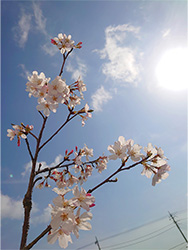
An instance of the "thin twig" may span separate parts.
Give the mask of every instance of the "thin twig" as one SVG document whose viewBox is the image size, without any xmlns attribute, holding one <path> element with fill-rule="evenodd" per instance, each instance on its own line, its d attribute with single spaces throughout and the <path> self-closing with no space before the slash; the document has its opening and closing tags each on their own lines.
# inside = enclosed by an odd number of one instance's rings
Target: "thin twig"
<svg viewBox="0 0 188 250">
<path fill-rule="evenodd" d="M 123 161 L 121 165 L 116 171 L 103 181 L 97 185 L 93 188 L 88 190 L 88 193 L 91 193 L 106 183 L 110 182 L 114 182 L 114 181 L 110 179 L 120 172 L 126 170 L 128 170 L 142 163 L 147 160 L 150 156 L 147 156 L 147 157 L 138 162 L 135 163 L 129 166 L 130 167 L 123 168 L 125 164 L 125 160 L 124 163 Z M 126 162 L 128 160 L 127 158 Z"/>
<path fill-rule="evenodd" d="M 31 159 L 33 163 L 34 158 L 31 151 L 28 139 L 26 138 L 25 140 L 29 154 L 31 158 Z"/>
<path fill-rule="evenodd" d="M 35 186 L 36 182 L 44 178 L 42 177 L 38 177 L 33 183 L 33 188 Z"/>
<path fill-rule="evenodd" d="M 45 142 L 39 147 L 39 151 L 50 141 L 52 140 L 54 136 L 58 134 L 61 129 L 70 121 L 79 114 L 77 113 L 70 118 L 71 113 L 70 112 L 66 120 L 54 134 Z"/>
<path fill-rule="evenodd" d="M 44 120 L 45 118 L 45 117 L 42 113 L 41 111 L 38 111 L 40 115 L 41 115 Z"/>
<path fill-rule="evenodd" d="M 63 62 L 59 75 L 60 77 L 62 75 L 65 63 L 66 60 L 68 56 L 73 50 L 73 48 L 66 54 L 67 55 L 63 54 Z"/>
<path fill-rule="evenodd" d="M 68 164 L 64 165 L 62 165 L 64 162 L 64 160 L 55 166 L 50 168 L 48 167 L 41 170 L 38 170 L 36 173 L 36 175 L 46 172 L 51 171 L 55 169 L 62 168 L 66 168 L 70 166 L 75 165 L 75 162 L 72 162 Z M 98 158 L 96 160 L 90 161 L 89 161 L 82 163 L 82 165 L 91 164 L 93 167 L 93 164 L 97 162 Z"/>
</svg>

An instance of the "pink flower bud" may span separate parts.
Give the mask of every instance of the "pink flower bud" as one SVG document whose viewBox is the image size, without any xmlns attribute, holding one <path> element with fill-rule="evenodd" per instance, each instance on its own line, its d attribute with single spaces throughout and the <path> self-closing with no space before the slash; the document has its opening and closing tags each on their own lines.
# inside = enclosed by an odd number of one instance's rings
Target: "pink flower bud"
<svg viewBox="0 0 188 250">
<path fill-rule="evenodd" d="M 75 150 L 71 150 L 68 154 L 69 155 L 71 155 L 74 151 Z"/>
<path fill-rule="evenodd" d="M 51 39 L 51 43 L 55 45 L 57 45 L 57 42 L 53 39 Z"/>
<path fill-rule="evenodd" d="M 92 204 L 89 206 L 90 208 L 95 206 L 94 202 L 93 204 Z"/>
<path fill-rule="evenodd" d="M 17 146 L 19 147 L 21 143 L 20 138 L 21 137 L 18 137 Z"/>
<path fill-rule="evenodd" d="M 75 47 L 80 49 L 81 47 L 82 49 L 82 42 L 79 42 Z"/>
</svg>

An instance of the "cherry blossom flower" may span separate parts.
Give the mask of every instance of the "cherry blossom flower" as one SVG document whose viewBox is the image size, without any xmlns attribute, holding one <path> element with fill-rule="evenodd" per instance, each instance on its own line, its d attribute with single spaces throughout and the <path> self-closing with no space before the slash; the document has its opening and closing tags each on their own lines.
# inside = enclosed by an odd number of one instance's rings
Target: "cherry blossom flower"
<svg viewBox="0 0 188 250">
<path fill-rule="evenodd" d="M 67 248 L 69 242 L 72 243 L 72 239 L 71 238 L 70 233 L 65 230 L 61 228 L 60 229 L 52 230 L 49 232 L 47 239 L 49 244 L 54 244 L 58 238 L 58 241 L 61 248 Z"/>
<path fill-rule="evenodd" d="M 86 165 L 84 170 L 84 174 L 86 178 L 87 178 L 87 177 L 92 175 L 93 167 L 90 165 Z"/>
<path fill-rule="evenodd" d="M 33 125 L 28 126 L 30 125 L 28 125 L 25 127 L 18 125 L 12 125 L 13 129 L 7 129 L 8 134 L 6 135 L 11 138 L 9 139 L 12 141 L 16 135 L 18 142 L 17 140 L 17 145 L 20 146 L 20 136 L 22 139 L 26 139 L 27 138 L 27 134 L 33 129 Z"/>
<path fill-rule="evenodd" d="M 84 212 L 81 216 L 80 213 L 80 208 L 78 208 L 75 218 L 75 222 L 73 230 L 73 232 L 78 239 L 79 237 L 79 229 L 82 230 L 91 230 L 92 226 L 91 225 L 87 220 L 91 220 L 92 218 L 92 214 L 89 212 Z"/>
<path fill-rule="evenodd" d="M 117 139 L 119 140 L 115 142 L 114 145 L 109 145 L 107 149 L 109 150 L 112 155 L 109 156 L 109 159 L 112 160 L 117 160 L 115 159 L 120 158 L 123 162 L 127 157 L 127 153 L 126 155 L 127 147 L 127 143 L 124 137 L 122 136 L 121 136 Z"/>
<path fill-rule="evenodd" d="M 8 134 L 7 135 L 9 138 L 10 136 L 10 141 L 12 141 L 16 135 L 16 131 L 12 129 L 7 129 Z"/>
<path fill-rule="evenodd" d="M 53 37 L 55 38 L 51 39 L 51 43 L 57 46 L 61 53 L 64 54 L 65 52 L 69 52 L 74 46 L 74 42 L 75 41 L 71 40 L 71 35 L 66 36 L 66 34 L 59 33 L 58 36 L 59 37 Z M 78 46 L 79 48 L 79 45 Z"/>
<path fill-rule="evenodd" d="M 62 229 L 67 230 L 67 232 L 71 232 L 73 228 L 74 213 L 73 212 L 74 210 L 72 208 L 68 207 L 57 207 L 55 206 L 51 213 L 52 215 L 52 219 L 50 223 L 50 224 L 53 229 L 57 229 L 61 226 Z"/>
<path fill-rule="evenodd" d="M 144 150 L 147 154 L 147 156 L 150 156 L 150 159 L 156 155 L 157 153 L 156 147 L 155 149 L 150 142 L 149 144 L 148 142 L 148 146 L 143 148 L 145 149 Z"/>
<path fill-rule="evenodd" d="M 79 105 L 81 100 L 80 97 L 79 97 L 75 94 L 71 96 L 70 97 L 69 107 L 74 108 L 75 108 L 76 105 Z"/>
<path fill-rule="evenodd" d="M 86 86 L 83 82 L 80 77 L 79 77 L 77 81 L 75 82 L 75 86 L 78 90 L 80 93 L 83 99 L 83 91 L 84 93 L 87 89 L 86 90 Z"/>
<path fill-rule="evenodd" d="M 83 149 L 81 149 L 81 154 L 84 156 L 86 156 L 86 161 L 89 161 L 89 156 L 92 157 L 93 157 L 93 149 L 89 149 L 86 144 L 83 145 L 85 145 Z"/>
<path fill-rule="evenodd" d="M 137 144 L 132 145 L 131 144 L 133 144 L 133 140 L 132 143 L 130 142 L 128 145 L 128 150 L 127 152 L 128 154 L 131 158 L 131 160 L 136 162 L 140 160 L 140 159 L 143 155 L 140 151 L 142 148 L 143 147 Z"/>
<path fill-rule="evenodd" d="M 72 160 L 75 162 L 76 166 L 78 166 L 82 165 L 82 159 L 81 161 L 82 155 L 82 154 L 75 152 L 74 155 L 75 153 L 75 158 Z"/>
<path fill-rule="evenodd" d="M 108 158 L 105 156 L 101 156 L 103 157 L 99 157 L 99 158 L 96 164 L 97 164 L 97 167 L 95 168 L 97 168 L 99 173 L 100 173 L 107 168 Z"/>
<path fill-rule="evenodd" d="M 50 114 L 50 110 L 55 113 L 56 113 L 56 112 L 58 105 L 58 104 L 51 103 L 44 100 L 45 101 L 41 101 L 39 104 L 38 106 L 37 104 L 37 110 L 39 111 L 43 111 L 44 114 L 47 118 Z"/>
<path fill-rule="evenodd" d="M 71 174 L 69 174 L 69 177 L 67 181 L 66 180 L 66 185 L 67 187 L 72 186 L 76 183 L 80 182 L 79 181 L 78 178 Z"/>
<path fill-rule="evenodd" d="M 92 115 L 89 111 L 89 106 L 86 102 L 84 109 L 85 115 L 86 116 L 80 115 L 82 118 L 82 128 L 85 124 L 85 122 L 87 119 L 92 117 Z"/>
<path fill-rule="evenodd" d="M 153 187 L 154 185 L 155 187 L 156 183 L 160 183 L 162 178 L 163 180 L 167 178 L 169 175 L 166 171 L 170 171 L 171 170 L 169 165 L 165 164 L 163 165 L 159 168 L 157 172 L 153 177 L 152 182 Z"/>
<path fill-rule="evenodd" d="M 141 171 L 141 175 L 145 175 L 147 178 L 151 178 L 151 177 L 154 172 L 154 171 L 151 166 L 146 163 L 143 163 L 144 168 L 142 172 Z"/>
<path fill-rule="evenodd" d="M 81 207 L 87 211 L 91 210 L 90 209 L 90 205 L 91 207 L 95 201 L 95 198 L 86 192 L 83 188 L 84 187 L 81 187 L 81 191 L 79 191 L 79 189 L 77 185 L 73 188 L 72 192 L 74 196 L 72 199 L 72 204 L 78 207 Z"/>
<path fill-rule="evenodd" d="M 31 78 L 29 75 L 28 80 L 30 81 L 26 83 L 26 91 L 29 92 L 30 92 L 29 95 L 30 98 L 32 94 L 34 97 L 38 97 L 39 95 L 38 91 L 45 85 L 50 81 L 50 78 L 46 78 L 44 73 L 42 71 L 38 76 L 38 72 L 33 70 Z"/>
</svg>

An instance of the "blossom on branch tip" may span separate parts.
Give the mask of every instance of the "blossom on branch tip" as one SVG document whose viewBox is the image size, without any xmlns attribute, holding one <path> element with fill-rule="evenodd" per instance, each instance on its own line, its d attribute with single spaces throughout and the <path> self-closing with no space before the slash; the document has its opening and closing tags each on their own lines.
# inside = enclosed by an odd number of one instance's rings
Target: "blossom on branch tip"
<svg viewBox="0 0 188 250">
<path fill-rule="evenodd" d="M 89 109 L 89 106 L 86 102 L 84 109 L 85 115 L 83 116 L 84 115 L 80 115 L 82 119 L 82 128 L 85 124 L 85 122 L 87 119 L 92 117 L 92 115 Z"/>
<path fill-rule="evenodd" d="M 6 135 L 11 138 L 9 139 L 12 141 L 16 135 L 18 142 L 17 140 L 17 145 L 20 146 L 20 136 L 22 139 L 26 139 L 27 138 L 27 134 L 33 129 L 33 125 L 29 125 L 31 126 L 27 125 L 25 128 L 22 124 L 21 126 L 19 125 L 12 125 L 13 129 L 7 129 L 8 134 Z"/>
<path fill-rule="evenodd" d="M 121 136 L 117 139 L 119 140 L 115 142 L 114 145 L 109 145 L 107 149 L 110 151 L 111 155 L 109 157 L 110 160 L 117 160 L 115 159 L 119 158 L 123 161 L 127 159 L 127 155 L 126 153 L 128 144 L 127 143 L 124 137 L 122 136 Z"/>
<path fill-rule="evenodd" d="M 82 45 L 81 44 L 77 44 L 78 47 L 77 47 L 74 45 L 74 41 L 72 40 L 71 39 L 71 35 L 68 35 L 68 36 L 65 34 L 60 33 L 59 32 L 58 37 L 53 37 L 55 38 L 51 39 L 51 43 L 57 46 L 57 47 L 63 55 L 64 54 L 66 53 L 64 52 L 68 52 L 75 47 L 76 48 L 78 48 Z"/>
<path fill-rule="evenodd" d="M 152 180 L 152 184 L 154 187 L 156 183 L 160 183 L 163 178 L 163 180 L 165 179 L 170 175 L 166 172 L 171 170 L 169 165 L 165 164 L 161 166 L 158 168 L 157 174 L 156 172 L 155 175 L 154 175 Z"/>
</svg>

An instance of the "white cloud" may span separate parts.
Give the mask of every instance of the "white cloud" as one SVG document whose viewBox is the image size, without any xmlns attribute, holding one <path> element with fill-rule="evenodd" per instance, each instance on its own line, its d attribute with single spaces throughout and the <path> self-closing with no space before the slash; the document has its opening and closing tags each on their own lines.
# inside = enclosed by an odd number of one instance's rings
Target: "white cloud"
<svg viewBox="0 0 188 250">
<path fill-rule="evenodd" d="M 43 45 L 42 44 L 42 49 L 43 49 L 45 53 L 51 56 L 53 56 L 58 52 L 59 54 L 59 51 L 56 46 L 55 46 L 48 42 L 49 43 L 47 43 Z"/>
<path fill-rule="evenodd" d="M 23 214 L 24 210 L 23 209 L 22 200 L 15 200 L 10 197 L 7 195 L 5 195 L 1 194 L 1 216 L 4 220 L 5 218 L 14 219 L 23 219 Z M 33 203 L 32 208 L 32 213 L 36 213 L 38 210 L 38 209 L 35 203 Z"/>
<path fill-rule="evenodd" d="M 40 8 L 39 4 L 36 4 L 34 1 L 33 3 L 33 8 L 35 20 L 36 25 L 36 29 L 43 33 L 45 36 L 49 37 L 49 36 L 46 30 L 46 23 L 47 19 L 43 16 L 42 10 Z"/>
<path fill-rule="evenodd" d="M 101 59 L 107 59 L 107 62 L 103 64 L 102 71 L 106 76 L 111 78 L 115 80 L 119 80 L 122 82 L 130 83 L 135 85 L 139 79 L 140 71 L 141 68 L 139 62 L 141 56 L 141 52 L 138 53 L 135 45 L 139 38 L 139 32 L 140 28 L 132 26 L 128 24 L 113 26 L 108 26 L 105 31 L 105 37 L 106 41 L 104 49 L 100 50 L 94 50 L 100 54 Z"/>
<path fill-rule="evenodd" d="M 20 75 L 24 78 L 28 79 L 28 76 L 31 76 L 31 74 L 26 68 L 24 64 L 20 64 L 19 66 L 21 67 L 22 71 L 22 73 Z"/>
<path fill-rule="evenodd" d="M 36 30 L 43 34 L 48 40 L 50 40 L 50 36 L 47 31 L 46 28 L 46 26 L 47 18 L 45 18 L 42 11 L 38 3 L 33 2 L 32 5 L 33 8 L 31 9 L 30 13 L 26 13 L 24 9 L 22 7 L 21 11 L 21 15 L 19 19 L 18 24 L 13 28 L 14 38 L 15 40 L 21 48 L 25 48 L 24 47 L 28 39 L 29 32 L 33 31 L 37 31 Z"/>
<path fill-rule="evenodd" d="M 51 219 L 51 209 L 50 207 L 46 207 L 41 214 L 33 217 L 31 217 L 31 222 L 32 224 L 36 224 L 49 223 Z"/>
<path fill-rule="evenodd" d="M 14 36 L 15 41 L 16 41 L 21 48 L 24 48 L 25 44 L 26 43 L 28 39 L 28 35 L 31 28 L 31 21 L 32 15 L 27 13 L 27 15 L 23 9 L 20 11 L 22 12 L 17 26 L 13 28 Z"/>
<path fill-rule="evenodd" d="M 91 99 L 92 97 L 92 105 L 95 111 L 102 111 L 102 106 L 107 103 L 111 98 L 112 100 L 112 95 L 107 90 L 106 91 L 102 85 L 92 96 Z"/>
<path fill-rule="evenodd" d="M 87 67 L 81 59 L 77 56 L 74 56 L 70 57 L 68 62 L 67 63 L 66 70 L 71 73 L 72 73 L 72 74 L 71 78 L 76 81 L 77 80 L 79 76 L 83 79 L 86 75 L 87 71 Z"/>
</svg>

